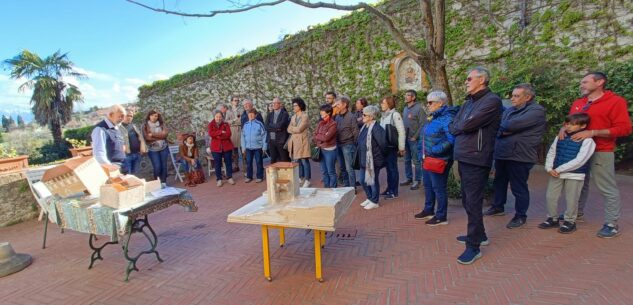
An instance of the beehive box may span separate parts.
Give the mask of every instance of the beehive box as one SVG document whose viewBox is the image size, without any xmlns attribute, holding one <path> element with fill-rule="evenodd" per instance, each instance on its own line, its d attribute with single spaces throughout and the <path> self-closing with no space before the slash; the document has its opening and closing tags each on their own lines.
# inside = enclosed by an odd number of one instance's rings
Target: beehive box
<svg viewBox="0 0 633 305">
<path fill-rule="evenodd" d="M 100 187 L 106 182 L 108 178 L 103 170 L 94 157 L 76 157 L 68 160 L 62 164 L 46 171 L 42 177 L 42 181 L 52 193 L 64 197 L 78 193 L 84 192 L 94 196 L 99 196 L 100 192 Z"/>
<path fill-rule="evenodd" d="M 145 181 L 130 175 L 116 179 L 118 180 L 115 183 L 102 185 L 100 192 L 100 204 L 106 206 L 116 209 L 128 208 L 140 202 L 144 201 L 145 197 Z"/>
</svg>

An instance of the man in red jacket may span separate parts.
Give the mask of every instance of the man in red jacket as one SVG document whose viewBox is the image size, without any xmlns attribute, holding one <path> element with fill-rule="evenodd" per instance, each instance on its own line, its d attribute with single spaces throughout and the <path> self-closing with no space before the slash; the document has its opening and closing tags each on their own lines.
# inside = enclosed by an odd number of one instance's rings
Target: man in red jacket
<svg viewBox="0 0 633 305">
<path fill-rule="evenodd" d="M 617 138 L 629 135 L 632 131 L 632 125 L 628 112 L 626 100 L 609 90 L 604 90 L 608 80 L 603 72 L 590 72 L 583 77 L 580 84 L 580 90 L 583 96 L 572 104 L 569 114 L 583 112 L 589 114 L 590 122 L 586 130 L 575 134 L 572 139 L 580 141 L 586 138 L 593 138 L 596 144 L 596 150 L 590 161 L 590 174 L 586 176 L 585 182 L 580 196 L 578 216 L 582 217 L 587 198 L 590 177 L 593 182 L 605 199 L 605 222 L 603 228 L 597 233 L 597 237 L 611 238 L 620 234 L 617 222 L 620 216 L 621 202 L 618 188 L 615 180 L 614 153 Z"/>
</svg>

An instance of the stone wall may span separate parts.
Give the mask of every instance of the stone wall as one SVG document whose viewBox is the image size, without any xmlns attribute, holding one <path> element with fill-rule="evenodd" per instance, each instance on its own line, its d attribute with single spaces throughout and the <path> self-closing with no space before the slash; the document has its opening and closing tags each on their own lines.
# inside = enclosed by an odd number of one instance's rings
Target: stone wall
<svg viewBox="0 0 633 305">
<path fill-rule="evenodd" d="M 37 202 L 33 196 L 25 176 L 20 173 L 13 173 L 0 175 L 0 227 L 8 226 L 17 223 L 36 217 L 39 213 Z"/>
<path fill-rule="evenodd" d="M 330 89 L 354 98 L 364 96 L 374 103 L 381 97 L 391 93 L 390 66 L 401 51 L 380 22 L 366 12 L 355 12 L 347 16 L 285 38 L 280 42 L 259 48 L 243 55 L 217 61 L 180 75 L 139 88 L 139 105 L 141 110 L 158 109 L 164 113 L 168 126 L 177 131 L 199 131 L 200 135 L 204 134 L 213 109 L 220 103 L 226 103 L 231 95 L 253 98 L 259 111 L 275 96 L 280 96 L 287 104 L 293 96 L 301 96 L 308 104 L 308 112 L 313 120 L 317 120 L 317 106 L 323 102 L 323 94 Z M 553 63 L 576 71 L 583 71 L 600 66 L 609 61 L 630 58 L 633 51 L 633 3 L 616 0 L 584 1 L 578 0 L 548 1 L 448 0 L 447 5 L 446 54 L 449 64 L 448 72 L 456 102 L 464 93 L 463 84 L 464 70 L 480 63 L 491 67 L 495 76 L 501 79 L 521 60 L 523 65 L 530 65 L 530 60 L 546 57 Z M 420 14 L 417 0 L 395 0 L 382 4 L 405 34 L 420 46 L 425 42 L 414 38 L 421 37 Z M 528 7 L 522 10 L 521 3 L 527 3 Z"/>
</svg>

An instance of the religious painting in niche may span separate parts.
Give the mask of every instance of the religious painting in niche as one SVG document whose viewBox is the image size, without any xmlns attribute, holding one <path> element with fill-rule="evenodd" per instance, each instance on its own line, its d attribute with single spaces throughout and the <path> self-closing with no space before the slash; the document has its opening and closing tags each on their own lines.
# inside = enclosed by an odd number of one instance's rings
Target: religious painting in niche
<svg viewBox="0 0 633 305">
<path fill-rule="evenodd" d="M 412 58 L 408 57 L 404 57 L 396 60 L 395 65 L 396 86 L 398 91 L 413 89 L 413 90 L 420 91 L 424 89 L 423 84 L 424 74 L 421 68 Z"/>
</svg>

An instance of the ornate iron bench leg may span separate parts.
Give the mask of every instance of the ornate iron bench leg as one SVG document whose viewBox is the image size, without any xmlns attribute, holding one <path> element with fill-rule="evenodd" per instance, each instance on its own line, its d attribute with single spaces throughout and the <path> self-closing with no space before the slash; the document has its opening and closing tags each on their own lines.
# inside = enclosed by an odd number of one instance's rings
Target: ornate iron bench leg
<svg viewBox="0 0 633 305">
<path fill-rule="evenodd" d="M 117 241 L 113 242 L 107 242 L 103 244 L 103 245 L 99 247 L 95 247 L 93 241 L 94 240 L 96 240 L 96 236 L 94 234 L 90 234 L 89 239 L 89 245 L 93 252 L 91 256 L 91 261 L 89 267 L 90 270 L 93 266 L 94 262 L 97 260 L 103 260 L 102 256 L 101 255 L 101 250 L 107 246 L 108 245 L 113 244 L 117 244 L 118 242 Z"/>
<path fill-rule="evenodd" d="M 136 265 L 137 261 L 142 255 L 147 254 L 154 253 L 156 257 L 159 262 L 163 262 L 159 255 L 158 251 L 156 251 L 157 243 L 158 241 L 157 236 L 154 231 L 149 224 L 147 215 L 141 219 L 137 219 L 133 222 L 129 231 L 125 238 L 124 248 L 124 255 L 128 263 L 126 270 L 125 281 L 127 282 L 129 279 L 129 274 L 133 271 L 140 271 Z M 142 233 L 149 242 L 151 247 L 149 250 L 142 251 L 135 256 L 130 256 L 129 251 L 129 244 L 131 237 L 135 233 Z M 146 232 L 144 229 L 146 227 L 151 235 Z"/>
</svg>

